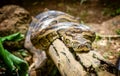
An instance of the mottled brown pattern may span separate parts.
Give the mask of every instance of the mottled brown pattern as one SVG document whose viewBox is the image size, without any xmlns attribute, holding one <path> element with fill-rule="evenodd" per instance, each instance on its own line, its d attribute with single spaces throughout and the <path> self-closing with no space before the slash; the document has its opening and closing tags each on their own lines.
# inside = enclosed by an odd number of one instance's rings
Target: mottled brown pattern
<svg viewBox="0 0 120 76">
<path fill-rule="evenodd" d="M 91 30 L 88 26 L 81 24 L 78 23 L 77 19 L 74 18 L 74 17 L 62 12 L 58 11 L 48 11 L 44 12 L 40 14 L 35 18 L 38 19 L 36 22 L 33 21 L 30 26 L 29 31 L 28 30 L 25 42 L 25 47 L 29 49 L 30 51 L 31 52 L 34 54 L 36 53 L 36 50 L 41 49 L 38 51 L 42 50 L 46 51 L 52 43 L 54 40 L 59 39 L 63 41 L 68 48 L 73 48 L 73 50 L 77 52 L 86 51 L 84 52 L 91 50 L 91 44 L 93 40 L 94 38 L 95 40 L 95 33 L 92 31 Z M 31 45 L 33 49 L 34 48 L 35 49 L 30 50 L 31 49 Z M 40 44 L 40 48 L 39 46 Z"/>
</svg>

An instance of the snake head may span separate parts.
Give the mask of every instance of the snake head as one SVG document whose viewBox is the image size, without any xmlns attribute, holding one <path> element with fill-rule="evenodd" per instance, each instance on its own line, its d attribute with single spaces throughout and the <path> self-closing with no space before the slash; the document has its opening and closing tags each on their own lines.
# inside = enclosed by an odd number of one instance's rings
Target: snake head
<svg viewBox="0 0 120 76">
<path fill-rule="evenodd" d="M 90 30 L 92 29 L 85 25 L 78 25 L 80 26 L 75 26 L 66 30 L 64 31 L 66 31 L 65 34 L 64 38 L 63 39 L 65 40 L 63 40 L 66 45 L 71 48 L 73 48 L 73 50 L 77 52 L 82 52 L 80 51 L 86 52 L 92 49 L 92 43 L 95 39 L 96 36 L 94 31 Z"/>
</svg>

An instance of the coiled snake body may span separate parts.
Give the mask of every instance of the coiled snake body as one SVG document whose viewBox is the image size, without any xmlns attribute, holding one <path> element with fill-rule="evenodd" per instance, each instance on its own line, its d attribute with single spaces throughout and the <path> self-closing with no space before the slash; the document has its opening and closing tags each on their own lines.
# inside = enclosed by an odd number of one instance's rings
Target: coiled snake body
<svg viewBox="0 0 120 76">
<path fill-rule="evenodd" d="M 25 43 L 25 47 L 33 54 L 33 58 L 34 64 L 31 66 L 36 68 L 40 67 L 42 65 L 42 62 L 44 65 L 44 62 L 46 59 L 47 58 L 45 52 L 47 50 L 54 40 L 59 39 L 64 42 L 64 43 L 68 48 L 72 48 L 75 52 L 82 52 L 91 50 L 91 43 L 94 41 L 95 37 L 95 33 L 87 26 L 78 23 L 77 19 L 74 18 L 74 17 L 63 12 L 57 11 L 51 10 L 53 11 L 47 11 L 40 14 L 35 17 L 37 18 L 30 23 L 29 29 L 26 35 Z M 35 44 L 36 46 L 36 47 L 34 46 Z M 40 66 L 38 66 L 39 64 Z M 36 60 L 37 59 L 39 60 Z"/>
</svg>

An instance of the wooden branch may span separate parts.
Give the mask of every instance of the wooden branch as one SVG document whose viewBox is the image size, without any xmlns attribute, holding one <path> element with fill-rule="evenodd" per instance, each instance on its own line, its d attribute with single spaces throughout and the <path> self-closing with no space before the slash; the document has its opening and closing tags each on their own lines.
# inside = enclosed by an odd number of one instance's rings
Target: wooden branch
<svg viewBox="0 0 120 76">
<path fill-rule="evenodd" d="M 62 76 L 85 76 L 86 73 L 83 68 L 79 63 L 79 62 L 75 60 L 73 56 L 68 49 L 64 44 L 65 43 L 63 43 L 58 39 L 53 42 L 53 45 L 50 46 L 49 50 L 49 54 L 57 67 L 59 70 Z"/>
<path fill-rule="evenodd" d="M 103 35 L 96 33 L 96 35 L 102 38 L 120 38 L 120 35 Z"/>
<path fill-rule="evenodd" d="M 114 65 L 109 64 L 100 54 L 93 50 L 89 51 L 91 52 L 83 53 L 77 53 L 76 51 L 76 55 L 79 59 L 80 60 L 76 60 L 73 55 L 70 51 L 61 40 L 57 39 L 57 41 L 56 39 L 50 47 L 48 51 L 49 56 L 50 56 L 57 67 L 62 76 L 84 76 L 88 75 L 101 76 L 109 75 L 110 76 L 114 76 L 114 74 L 109 72 L 110 71 L 107 71 L 109 67 L 112 68 L 108 70 L 114 71 L 112 70 L 116 71 L 115 67 L 114 66 Z M 102 65 L 101 63 L 102 61 Z M 105 67 L 104 65 L 105 63 Z"/>
</svg>

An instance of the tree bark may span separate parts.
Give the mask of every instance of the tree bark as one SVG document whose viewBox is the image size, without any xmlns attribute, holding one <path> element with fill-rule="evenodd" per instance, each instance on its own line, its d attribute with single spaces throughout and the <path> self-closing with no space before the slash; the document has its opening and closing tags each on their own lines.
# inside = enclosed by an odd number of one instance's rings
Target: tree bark
<svg viewBox="0 0 120 76">
<path fill-rule="evenodd" d="M 62 76 L 92 76 L 90 75 L 97 76 L 109 76 L 107 75 L 112 76 L 116 75 L 113 73 L 109 73 L 111 72 L 107 70 L 108 68 L 108 67 L 112 67 L 111 69 L 116 71 L 114 65 L 110 64 L 108 63 L 110 62 L 105 61 L 105 59 L 98 53 L 94 51 L 92 51 L 85 53 L 76 53 L 76 54 L 78 58 L 77 60 L 76 58 L 65 45 L 61 40 L 57 39 L 57 41 L 56 39 L 50 47 L 48 53 L 57 67 Z M 107 67 L 106 68 L 103 64 L 103 63 L 106 64 Z M 103 62 L 101 65 L 101 61 Z M 95 55 L 95 57 L 92 56 Z"/>
</svg>

